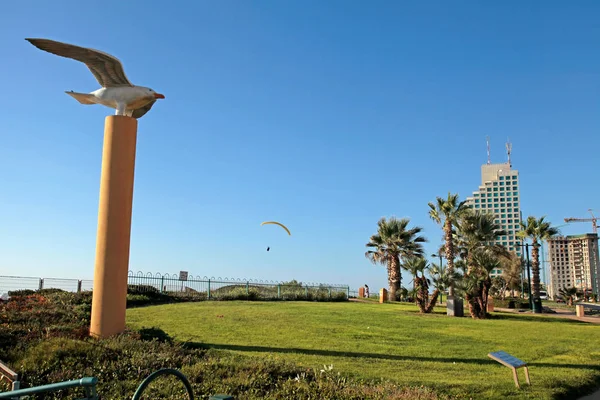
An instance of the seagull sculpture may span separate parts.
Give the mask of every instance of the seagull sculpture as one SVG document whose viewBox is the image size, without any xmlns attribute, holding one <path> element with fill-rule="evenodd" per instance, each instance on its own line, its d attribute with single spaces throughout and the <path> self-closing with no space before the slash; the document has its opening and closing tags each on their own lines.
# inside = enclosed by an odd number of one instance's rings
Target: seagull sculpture
<svg viewBox="0 0 600 400">
<path fill-rule="evenodd" d="M 133 85 L 126 76 L 120 61 L 115 57 L 100 51 L 51 40 L 27 38 L 30 43 L 40 49 L 53 54 L 82 62 L 88 67 L 102 88 L 90 93 L 79 93 L 71 91 L 66 93 L 74 98 L 82 104 L 88 105 L 93 104 L 99 104 L 116 109 L 116 115 L 122 115 L 140 118 L 149 111 L 157 99 L 165 99 L 164 95 L 156 92 L 150 88 Z"/>
</svg>

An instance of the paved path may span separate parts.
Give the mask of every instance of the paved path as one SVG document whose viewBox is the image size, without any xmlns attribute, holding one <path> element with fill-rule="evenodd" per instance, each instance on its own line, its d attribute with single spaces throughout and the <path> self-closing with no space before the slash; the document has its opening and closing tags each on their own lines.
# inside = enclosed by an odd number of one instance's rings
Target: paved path
<svg viewBox="0 0 600 400">
<path fill-rule="evenodd" d="M 577 400 L 600 400 L 600 390 L 597 391 L 590 395 L 583 397 Z"/>
<path fill-rule="evenodd" d="M 566 309 L 557 308 L 553 310 L 557 313 L 549 313 L 535 314 L 528 311 L 519 312 L 519 310 L 514 309 L 500 308 L 496 307 L 495 310 L 496 311 L 519 314 L 525 314 L 530 316 L 569 319 L 585 322 L 596 324 L 600 324 L 600 317 L 595 316 L 577 317 L 574 311 Z"/>
</svg>

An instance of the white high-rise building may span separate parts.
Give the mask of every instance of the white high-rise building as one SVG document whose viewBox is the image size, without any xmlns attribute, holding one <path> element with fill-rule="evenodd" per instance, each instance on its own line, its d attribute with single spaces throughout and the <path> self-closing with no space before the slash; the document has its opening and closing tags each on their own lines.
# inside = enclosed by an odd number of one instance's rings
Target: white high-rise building
<svg viewBox="0 0 600 400">
<path fill-rule="evenodd" d="M 548 239 L 548 252 L 550 268 L 550 277 L 549 294 L 552 298 L 556 298 L 561 288 L 578 287 L 581 291 L 586 290 L 597 294 L 600 287 L 600 259 L 598 247 L 598 235 L 594 233 L 579 235 L 559 236 Z"/>
<path fill-rule="evenodd" d="M 510 162 L 510 153 L 511 149 L 510 144 L 507 144 L 507 148 L 509 159 L 508 163 L 494 164 L 489 163 L 489 145 L 488 148 L 488 163 L 481 166 L 481 183 L 478 190 L 474 192 L 472 196 L 466 199 L 468 205 L 473 209 L 491 213 L 495 215 L 495 221 L 508 234 L 499 238 L 495 243 L 503 245 L 510 251 L 515 251 L 520 257 L 523 252 L 522 248 L 519 246 L 521 242 L 516 235 L 520 228 L 521 215 L 520 204 L 520 197 L 518 171 L 513 169 Z M 497 276 L 503 272 L 499 269 L 492 271 L 492 276 Z"/>
</svg>

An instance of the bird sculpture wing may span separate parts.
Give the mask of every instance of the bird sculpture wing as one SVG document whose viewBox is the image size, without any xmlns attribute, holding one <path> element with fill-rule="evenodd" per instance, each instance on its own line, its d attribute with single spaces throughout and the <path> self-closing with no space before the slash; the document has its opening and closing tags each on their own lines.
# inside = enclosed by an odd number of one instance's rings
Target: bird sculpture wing
<svg viewBox="0 0 600 400">
<path fill-rule="evenodd" d="M 102 87 L 133 86 L 129 81 L 124 72 L 121 62 L 115 57 L 100 51 L 93 49 L 81 47 L 69 44 L 46 39 L 30 39 L 25 39 L 38 48 L 47 52 L 60 56 L 73 59 L 85 63 Z"/>
<path fill-rule="evenodd" d="M 136 119 L 140 118 L 146 114 L 152 107 L 156 101 L 157 100 L 152 101 L 146 105 L 133 111 L 131 116 Z"/>
</svg>

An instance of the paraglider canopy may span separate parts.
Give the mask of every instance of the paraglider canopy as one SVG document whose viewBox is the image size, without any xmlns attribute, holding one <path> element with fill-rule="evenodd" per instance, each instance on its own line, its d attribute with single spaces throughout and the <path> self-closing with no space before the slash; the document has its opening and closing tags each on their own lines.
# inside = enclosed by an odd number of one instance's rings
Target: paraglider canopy
<svg viewBox="0 0 600 400">
<path fill-rule="evenodd" d="M 267 224 L 273 224 L 278 225 L 284 229 L 288 234 L 289 235 L 291 236 L 291 233 L 287 227 L 280 223 L 275 221 L 266 221 L 261 223 L 261 226 Z"/>
</svg>

